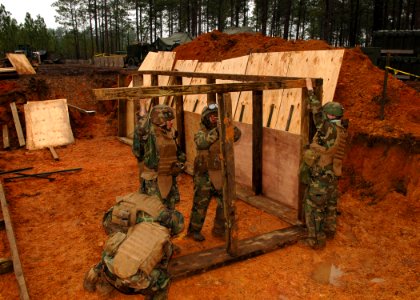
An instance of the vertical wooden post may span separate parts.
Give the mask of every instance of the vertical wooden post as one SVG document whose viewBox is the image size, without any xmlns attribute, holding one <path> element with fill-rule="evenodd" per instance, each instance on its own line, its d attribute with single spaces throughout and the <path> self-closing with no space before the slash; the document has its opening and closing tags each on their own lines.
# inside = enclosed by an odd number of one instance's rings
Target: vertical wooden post
<svg viewBox="0 0 420 300">
<path fill-rule="evenodd" d="M 175 101 L 176 105 L 176 117 L 178 136 L 178 144 L 181 150 L 185 153 L 186 149 L 185 127 L 184 122 L 184 113 L 183 100 L 183 96 L 181 95 L 179 96 L 174 96 Z M 173 81 L 175 85 L 182 85 L 182 77 L 176 76 Z"/>
<path fill-rule="evenodd" d="M 3 136 L 3 148 L 6 149 L 10 147 L 9 137 L 8 128 L 7 124 L 3 124 L 2 128 Z"/>
<path fill-rule="evenodd" d="M 118 99 L 118 136 L 121 137 L 126 137 L 127 135 L 127 100 L 125 99 Z M 117 83 L 118 87 L 121 87 L 120 73 L 117 78 L 118 79 Z"/>
<path fill-rule="evenodd" d="M 156 75 L 152 74 L 151 77 L 151 86 L 158 86 L 158 75 Z M 160 104 L 159 103 L 159 97 L 154 97 L 151 99 L 152 105 L 152 106 Z"/>
<path fill-rule="evenodd" d="M 233 148 L 234 140 L 234 129 L 232 111 L 232 103 L 229 93 L 223 94 L 217 93 L 217 99 L 219 110 L 220 130 L 219 135 L 221 152 L 222 164 L 223 193 L 224 213 L 226 223 L 226 249 L 229 255 L 233 256 L 237 256 L 238 252 L 238 233 L 236 219 L 236 211 L 235 202 L 236 198 L 235 175 L 234 150 Z"/>
<path fill-rule="evenodd" d="M 207 96 L 207 105 L 211 103 L 216 103 L 216 94 L 214 93 L 208 93 Z M 206 83 L 209 84 L 213 84 L 217 81 L 215 79 L 211 78 L 207 78 Z"/>
<path fill-rule="evenodd" d="M 252 94 L 252 189 L 256 196 L 257 195 L 262 193 L 262 157 L 263 125 L 263 91 L 253 91 Z"/>
</svg>

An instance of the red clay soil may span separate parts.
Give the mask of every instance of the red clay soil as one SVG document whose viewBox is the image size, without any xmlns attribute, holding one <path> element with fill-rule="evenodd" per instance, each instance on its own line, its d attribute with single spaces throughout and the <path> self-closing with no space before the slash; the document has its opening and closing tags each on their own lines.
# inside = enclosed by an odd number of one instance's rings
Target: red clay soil
<svg viewBox="0 0 420 300">
<path fill-rule="evenodd" d="M 389 77 L 389 101 L 386 106 L 384 122 L 378 119 L 379 105 L 372 99 L 382 93 L 383 71 L 373 66 L 359 49 L 346 49 L 335 98 L 346 106 L 345 117 L 349 118 L 351 138 L 344 164 L 345 173 L 340 183 L 341 197 L 340 202 L 337 235 L 323 250 L 315 251 L 298 243 L 239 263 L 173 282 L 168 299 L 420 299 L 419 233 L 417 229 L 420 209 L 419 154 L 418 147 L 419 131 L 419 94 L 396 79 Z M 91 98 L 90 88 L 116 86 L 115 75 L 98 77 L 78 75 L 37 75 L 37 80 L 44 79 L 49 88 L 44 99 L 52 99 L 56 96 L 64 97 L 84 108 L 106 112 L 91 116 L 81 115 L 70 110 L 73 130 L 76 140 L 74 144 L 56 148 L 60 161 L 54 161 L 48 150 L 29 151 L 14 145 L 10 151 L 0 151 L 0 171 L 33 166 L 33 173 L 81 167 L 81 171 L 54 175 L 55 181 L 32 178 L 21 179 L 3 183 L 11 214 L 22 264 L 31 299 L 107 299 L 111 297 L 84 291 L 82 286 L 83 276 L 90 266 L 98 261 L 106 236 L 101 225 L 102 214 L 115 202 L 115 197 L 135 191 L 138 187 L 138 174 L 136 162 L 129 147 L 116 139 L 115 103 L 105 108 Z M 213 32 L 177 48 L 177 58 L 213 61 L 258 52 L 330 49 L 328 45 L 320 41 L 288 41 L 249 34 L 229 35 Z M 240 239 L 288 226 L 276 218 L 237 200 Z M 212 202 L 204 230 L 205 242 L 197 243 L 182 235 L 173 241 L 181 247 L 181 255 L 217 246 L 223 243 L 210 235 L 215 206 Z M 27 79 L 0 81 L 0 108 L 9 116 L 8 102 L 18 99 L 28 100 L 26 93 L 35 93 L 22 83 Z M 185 215 L 188 224 L 192 200 L 193 186 L 191 176 L 184 174 L 179 179 L 181 202 L 177 208 Z M 19 299 L 19 294 L 14 273 L 0 276 L 0 299 Z M 11 256 L 5 232 L 1 231 L 0 257 Z M 113 292 L 111 299 L 142 299 L 142 296 L 128 296 Z"/>
</svg>

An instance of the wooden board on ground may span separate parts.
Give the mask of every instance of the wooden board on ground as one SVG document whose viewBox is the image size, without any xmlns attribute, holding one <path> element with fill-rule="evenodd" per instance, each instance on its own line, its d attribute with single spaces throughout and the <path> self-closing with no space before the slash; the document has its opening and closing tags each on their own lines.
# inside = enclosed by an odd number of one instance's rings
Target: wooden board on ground
<svg viewBox="0 0 420 300">
<path fill-rule="evenodd" d="M 184 110 L 186 111 L 200 113 L 204 107 L 207 103 L 207 94 L 200 94 L 198 95 L 188 95 L 184 97 Z M 221 62 L 200 62 L 197 64 L 196 71 L 198 73 L 218 73 L 220 66 Z M 206 79 L 202 78 L 192 78 L 190 85 L 206 84 L 207 83 Z"/>
<path fill-rule="evenodd" d="M 44 148 L 52 146 L 52 147 L 70 144 L 74 142 L 73 134 L 71 130 L 66 99 L 55 99 L 57 100 L 35 101 L 29 101 L 24 105 L 27 137 L 27 149 L 31 150 Z"/>
<path fill-rule="evenodd" d="M 17 109 L 16 104 L 15 102 L 11 102 L 10 105 L 12 113 L 15 126 L 18 138 L 19 144 L 20 146 L 24 146 L 25 144 L 25 140 L 22 128 L 19 117 Z"/>
<path fill-rule="evenodd" d="M 292 227 L 281 229 L 250 238 L 239 241 L 238 246 L 238 256 L 230 256 L 226 251 L 225 246 L 222 246 L 183 256 L 172 259 L 169 265 L 169 272 L 172 278 L 178 279 L 200 273 L 236 262 L 251 258 L 286 246 L 292 244 L 305 237 L 306 235 L 304 228 L 300 226 L 292 226 Z"/>
<path fill-rule="evenodd" d="M 26 284 L 21 263 L 19 256 L 15 235 L 13 230 L 12 223 L 8 207 L 8 204 L 5 195 L 3 186 L 0 182 L 0 201 L 3 217 L 4 217 L 6 232 L 9 243 L 10 250 L 13 262 L 14 270 L 18 285 L 20 295 L 20 299 L 29 299 L 29 295 Z"/>
<path fill-rule="evenodd" d="M 10 53 L 6 53 L 6 57 L 8 58 L 10 62 L 16 70 L 17 73 L 21 75 L 26 75 L 37 74 L 27 58 L 24 54 Z"/>
</svg>

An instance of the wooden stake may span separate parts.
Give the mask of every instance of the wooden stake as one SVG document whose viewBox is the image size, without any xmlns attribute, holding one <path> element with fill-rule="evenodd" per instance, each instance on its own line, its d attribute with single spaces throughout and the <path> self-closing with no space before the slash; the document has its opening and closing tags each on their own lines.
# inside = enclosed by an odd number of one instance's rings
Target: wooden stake
<svg viewBox="0 0 420 300">
<path fill-rule="evenodd" d="M 15 101 L 9 104 L 11 108 L 14 121 L 20 146 L 24 146 L 25 144 L 25 140 L 22 129 L 18 114 Z"/>
<path fill-rule="evenodd" d="M 6 124 L 4 124 L 2 128 L 3 136 L 3 148 L 6 149 L 10 147 L 9 137 L 8 128 Z"/>
<path fill-rule="evenodd" d="M 58 161 L 59 159 L 58 155 L 55 150 L 51 145 L 49 148 L 48 146 L 50 153 L 51 151 L 52 157 L 53 155 L 54 160 Z"/>
</svg>

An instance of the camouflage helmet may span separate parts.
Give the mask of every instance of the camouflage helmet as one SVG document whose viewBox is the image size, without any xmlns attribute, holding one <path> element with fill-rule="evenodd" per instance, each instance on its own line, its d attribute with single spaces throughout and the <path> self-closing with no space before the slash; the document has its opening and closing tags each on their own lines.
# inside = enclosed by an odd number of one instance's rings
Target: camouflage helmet
<svg viewBox="0 0 420 300">
<path fill-rule="evenodd" d="M 173 120 L 175 118 L 173 109 L 167 105 L 156 105 L 155 107 L 154 105 L 150 113 L 150 119 L 152 123 L 159 126 L 162 125 L 167 121 Z"/>
<path fill-rule="evenodd" d="M 183 215 L 179 211 L 175 210 L 166 209 L 161 212 L 157 218 L 157 220 L 161 225 L 166 227 L 171 230 L 171 235 L 176 235 L 181 232 L 184 228 L 184 219 Z"/>
<path fill-rule="evenodd" d="M 332 115 L 338 118 L 342 117 L 344 112 L 344 108 L 343 107 L 340 103 L 336 102 L 332 101 L 334 102 L 329 102 L 324 105 L 323 108 L 323 112 L 326 114 Z"/>
<path fill-rule="evenodd" d="M 210 129 L 210 128 L 214 127 L 214 124 L 211 124 L 209 117 L 210 115 L 215 113 L 216 115 L 218 112 L 218 106 L 216 103 L 212 103 L 203 108 L 201 116 L 201 121 L 206 127 Z"/>
</svg>

